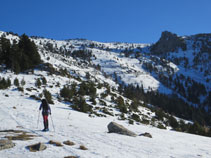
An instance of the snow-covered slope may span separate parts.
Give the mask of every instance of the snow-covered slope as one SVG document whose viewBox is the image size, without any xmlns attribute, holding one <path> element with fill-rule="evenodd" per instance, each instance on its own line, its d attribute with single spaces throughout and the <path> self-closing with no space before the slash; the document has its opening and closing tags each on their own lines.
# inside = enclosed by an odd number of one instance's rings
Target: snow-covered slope
<svg viewBox="0 0 211 158">
<path fill-rule="evenodd" d="M 58 41 L 46 39 L 34 38 L 33 40 L 38 46 L 42 51 L 46 50 L 57 53 L 62 54 L 69 58 L 72 52 L 79 50 L 85 50 L 90 51 L 92 56 L 94 56 L 90 58 L 90 64 L 95 65 L 99 65 L 101 69 L 106 75 L 114 77 L 115 74 L 118 79 L 118 82 L 123 83 L 127 85 L 131 84 L 141 86 L 146 90 L 144 91 L 153 90 L 160 90 L 161 92 L 169 94 L 170 90 L 164 86 L 156 79 L 149 73 L 143 68 L 143 63 L 149 61 L 150 59 L 144 57 L 140 59 L 137 59 L 134 57 L 129 58 L 124 56 L 124 51 L 127 50 L 134 52 L 142 50 L 150 44 L 140 44 L 118 43 L 102 43 L 93 41 L 83 40 L 76 40 Z"/>
<path fill-rule="evenodd" d="M 42 126 L 42 118 L 40 117 L 38 129 L 37 126 L 38 110 L 40 103 L 23 96 L 17 91 L 6 91 L 1 91 L 0 98 L 1 98 L 0 105 L 0 117 L 1 123 L 0 130 L 11 129 L 23 130 L 37 136 L 33 140 L 23 141 L 13 141 L 16 145 L 14 148 L 0 151 L 0 158 L 7 158 L 11 157 L 16 158 L 22 157 L 37 158 L 37 157 L 46 158 L 72 156 L 83 158 L 110 158 L 114 157 L 119 158 L 167 158 L 171 157 L 188 158 L 186 157 L 196 158 L 200 157 L 209 158 L 211 154 L 210 150 L 211 144 L 210 138 L 188 134 L 167 130 L 163 130 L 153 127 L 141 124 L 130 125 L 126 122 L 112 117 L 96 117 L 94 118 L 90 117 L 86 114 L 71 110 L 66 105 L 56 101 L 54 105 L 51 106 L 52 110 L 52 117 L 55 128 L 55 132 L 50 119 L 50 132 L 45 133 L 41 132 Z M 152 135 L 152 138 L 142 137 L 143 136 L 132 137 L 121 135 L 108 133 L 107 126 L 112 120 L 123 125 L 137 134 L 148 132 Z M 39 142 L 43 142 L 47 146 L 46 150 L 39 152 L 31 152 L 26 149 L 26 146 Z M 49 140 L 53 140 L 61 142 L 69 140 L 75 143 L 74 147 L 65 145 L 63 147 L 59 147 L 48 144 Z M 89 149 L 84 151 L 79 149 L 79 145 L 83 145 Z M 4 136 L 0 131 L 0 137 Z M 10 95 L 6 98 L 5 94 Z"/>
<path fill-rule="evenodd" d="M 1 123 L 0 130 L 23 130 L 37 136 L 33 140 L 23 141 L 14 141 L 17 145 L 11 149 L 0 151 L 0 157 L 59 157 L 72 156 L 88 158 L 89 157 L 144 157 L 209 157 L 211 154 L 209 150 L 211 146 L 209 138 L 173 131 L 167 114 L 160 119 L 155 107 L 152 112 L 150 108 L 156 106 L 140 99 L 137 101 L 138 109 L 132 109 L 133 103 L 137 100 L 125 97 L 119 89 L 122 86 L 129 86 L 140 87 L 145 93 L 153 91 L 169 95 L 175 93 L 181 98 L 192 105 L 199 105 L 186 96 L 191 86 L 198 82 L 204 85 L 207 92 L 205 96 L 201 96 L 200 101 L 203 102 L 209 94 L 210 88 L 209 72 L 205 79 L 200 73 L 196 73 L 196 69 L 176 63 L 176 56 L 180 57 L 187 53 L 194 54 L 189 45 L 186 52 L 180 49 L 176 52 L 170 52 L 165 58 L 161 54 L 152 53 L 151 45 L 147 44 L 113 43 L 104 43 L 80 39 L 60 41 L 36 37 L 30 39 L 35 42 L 42 60 L 44 64 L 36 67 L 36 69 L 23 73 L 17 75 L 9 70 L 3 69 L 0 73 L 0 78 L 10 79 L 12 83 L 17 79 L 25 82 L 20 89 L 13 85 L 5 90 L 0 90 L 0 117 Z M 61 89 L 65 86 L 69 86 L 76 85 L 76 91 L 79 91 L 80 86 L 85 83 L 92 83 L 96 89 L 95 103 L 90 95 L 83 95 L 85 102 L 93 109 L 86 114 L 73 110 L 74 103 L 72 99 L 66 100 L 60 96 Z M 42 120 L 38 110 L 40 103 L 39 99 L 43 97 L 44 90 L 50 91 L 54 105 L 51 105 L 52 111 L 52 121 L 50 117 L 50 133 L 45 133 L 41 132 L 42 126 Z M 131 137 L 108 133 L 107 126 L 112 120 L 123 125 L 137 134 L 148 132 L 152 134 L 152 139 L 140 136 L 135 137 Z M 33 153 L 29 152 L 25 147 L 36 142 L 43 142 L 48 147 L 45 151 Z M 68 140 L 73 141 L 76 145 L 70 146 L 57 147 L 47 143 L 50 140 L 56 140 L 62 142 Z M 20 40 L 17 35 L 0 32 L 0 36 L 3 35 L 12 42 Z M 37 80 L 42 80 L 42 78 L 46 78 L 47 84 L 37 85 Z M 89 150 L 83 151 L 79 149 L 80 144 L 86 146 Z M 0 131 L 0 139 L 8 134 Z M 186 86 L 183 93 L 181 90 L 181 84 Z M 188 37 L 186 43 L 192 41 Z M 188 77 L 192 79 L 186 84 Z M 163 130 L 154 127 L 167 128 Z M 184 121 L 187 123 L 194 124 L 190 121 Z M 118 105 L 123 102 L 124 107 Z M 189 60 L 193 60 L 190 54 Z M 37 129 L 37 123 L 39 117 L 39 123 Z M 181 119 L 176 118 L 179 123 Z M 55 126 L 55 132 L 53 126 L 53 122 Z"/>
<path fill-rule="evenodd" d="M 202 34 L 191 36 L 180 37 L 167 31 L 162 33 L 162 35 L 159 41 L 153 45 L 145 44 L 115 43 L 105 43 L 81 39 L 59 41 L 50 39 L 35 37 L 31 38 L 37 46 L 39 51 L 42 56 L 42 60 L 51 64 L 58 69 L 62 68 L 67 69 L 75 76 L 81 77 L 85 77 L 88 72 L 95 79 L 103 81 L 108 80 L 112 87 L 116 88 L 120 85 L 126 86 L 131 85 L 135 87 L 141 87 L 146 92 L 153 91 L 165 94 L 171 96 L 173 95 L 181 99 L 185 102 L 196 107 L 201 107 L 208 112 L 211 112 L 210 99 L 211 95 L 210 54 L 210 44 L 211 38 L 209 34 Z M 10 39 L 11 44 L 14 40 L 18 41 L 19 37 L 16 35 L 8 33 L 0 32 L 0 35 Z"/>
<path fill-rule="evenodd" d="M 166 53 L 163 53 L 152 55 L 153 51 L 150 51 L 151 46 L 148 44 L 140 44 L 118 43 L 102 43 L 93 41 L 85 40 L 75 40 L 59 41 L 46 39 L 34 38 L 35 43 L 42 49 L 51 51 L 69 56 L 73 52 L 77 50 L 89 50 L 92 56 L 94 56 L 89 60 L 90 64 L 99 65 L 106 74 L 110 76 L 116 77 L 120 83 L 136 85 L 143 86 L 146 91 L 153 90 L 157 90 L 162 93 L 169 94 L 175 91 L 174 86 L 167 86 L 165 82 L 164 84 L 159 76 L 161 75 L 168 78 L 171 77 L 184 75 L 186 79 L 189 78 L 200 84 L 204 85 L 207 92 L 205 96 L 200 96 L 205 98 L 209 95 L 211 78 L 210 71 L 210 41 L 211 39 L 209 35 L 205 35 L 201 34 L 203 35 L 198 35 L 186 37 L 182 37 L 182 40 L 184 40 L 185 46 L 182 45 L 175 48 L 174 47 L 168 50 L 162 50 L 162 47 L 158 50 Z M 204 99 L 200 99 L 199 98 L 200 102 L 196 104 L 203 104 Z M 178 95 L 187 98 L 182 94 L 178 91 Z M 188 89 L 188 87 L 184 87 L 184 89 Z M 184 47 L 187 49 L 182 49 Z M 174 42 L 174 38 L 172 42 Z"/>
</svg>

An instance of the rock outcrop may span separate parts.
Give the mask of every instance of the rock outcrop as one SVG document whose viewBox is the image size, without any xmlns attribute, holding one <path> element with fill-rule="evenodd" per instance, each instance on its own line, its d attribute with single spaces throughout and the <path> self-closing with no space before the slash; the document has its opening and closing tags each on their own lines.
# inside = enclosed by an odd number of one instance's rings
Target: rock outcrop
<svg viewBox="0 0 211 158">
<path fill-rule="evenodd" d="M 177 35 L 167 31 L 163 31 L 161 37 L 158 42 L 156 42 L 153 46 L 152 44 L 151 51 L 152 53 L 158 55 L 162 55 L 164 52 L 164 54 L 169 52 L 173 52 L 178 50 L 178 48 L 181 48 L 182 50 L 186 50 L 186 45 L 184 39 L 178 36 Z"/>
<path fill-rule="evenodd" d="M 109 133 L 116 133 L 129 136 L 133 136 L 133 137 L 137 136 L 135 133 L 125 128 L 125 127 L 114 122 L 110 122 L 112 123 L 109 123 L 107 127 L 108 127 Z"/>
<path fill-rule="evenodd" d="M 34 144 L 26 147 L 32 152 L 41 151 L 46 149 L 47 147 L 42 143 L 36 143 L 38 144 Z"/>
</svg>

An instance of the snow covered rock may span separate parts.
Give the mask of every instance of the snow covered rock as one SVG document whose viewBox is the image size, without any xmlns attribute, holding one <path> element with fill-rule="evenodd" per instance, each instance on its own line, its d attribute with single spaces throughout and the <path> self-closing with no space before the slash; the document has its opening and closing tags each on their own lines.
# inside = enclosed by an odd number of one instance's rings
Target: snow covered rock
<svg viewBox="0 0 211 158">
<path fill-rule="evenodd" d="M 5 139 L 1 139 L 0 142 L 0 150 L 2 150 L 14 147 L 15 145 L 11 140 Z"/>
<path fill-rule="evenodd" d="M 127 129 L 123 126 L 114 122 L 110 122 L 112 123 L 109 123 L 107 127 L 108 127 L 109 133 L 116 133 L 129 136 L 133 136 L 133 137 L 137 136 L 135 133 Z"/>
</svg>

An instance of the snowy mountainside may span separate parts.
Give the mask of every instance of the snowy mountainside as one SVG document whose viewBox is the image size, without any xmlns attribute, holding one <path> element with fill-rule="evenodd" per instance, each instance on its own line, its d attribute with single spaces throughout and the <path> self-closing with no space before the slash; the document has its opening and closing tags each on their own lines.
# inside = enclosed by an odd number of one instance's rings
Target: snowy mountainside
<svg viewBox="0 0 211 158">
<path fill-rule="evenodd" d="M 138 111 L 134 112 L 126 113 L 125 115 L 120 112 L 118 108 L 118 103 L 115 102 L 119 97 L 123 99 L 124 104 L 128 107 L 124 110 L 129 111 L 130 107 L 129 106 L 133 101 L 119 94 L 118 89 L 118 84 L 109 77 L 105 76 L 105 75 L 102 71 L 98 70 L 94 64 L 84 61 L 76 59 L 68 55 L 69 54 L 56 53 L 47 46 L 45 45 L 50 45 L 54 47 L 59 47 L 54 51 L 62 51 L 65 46 L 70 45 L 74 45 L 74 50 L 71 49 L 67 51 L 80 50 L 81 46 L 81 41 L 74 40 L 62 41 L 58 41 L 40 38 L 38 39 L 33 39 L 38 48 L 39 53 L 44 64 L 42 66 L 38 66 L 35 70 L 27 72 L 29 74 L 21 74 L 15 75 L 8 70 L 4 71 L 0 74 L 0 77 L 9 78 L 13 83 L 16 78 L 20 81 L 23 80 L 27 83 L 24 87 L 22 94 L 27 96 L 27 98 L 36 99 L 42 97 L 44 89 L 52 93 L 52 100 L 57 100 L 58 98 L 61 102 L 60 91 L 62 87 L 73 85 L 81 85 L 83 83 L 87 83 L 91 82 L 95 83 L 97 99 L 96 97 L 95 102 L 97 103 L 92 103 L 90 96 L 84 96 L 85 100 L 92 108 L 93 112 L 89 113 L 91 117 L 100 116 L 104 117 L 109 115 L 118 117 L 119 119 L 123 119 L 130 120 L 133 114 L 138 114 L 138 120 L 146 120 L 150 122 L 152 117 L 155 116 L 154 112 L 144 107 L 139 107 Z M 41 86 L 37 86 L 37 80 L 42 80 L 43 77 L 48 83 Z M 8 35 L 10 36 L 5 36 L 11 41 L 20 39 L 15 36 Z M 162 124 L 168 128 L 168 126 L 164 125 L 162 121 L 157 120 L 153 122 L 154 127 L 159 124 Z M 90 44 L 86 39 L 85 44 Z M 80 86 L 75 88 L 80 91 Z M 14 90 L 15 86 L 9 89 Z M 112 57 L 116 60 L 116 56 Z M 80 46 L 76 45 L 80 43 Z M 138 45 L 136 46 L 141 46 L 142 44 Z M 68 105 L 72 105 L 69 102 Z M 100 51 L 104 52 L 103 50 Z"/>
<path fill-rule="evenodd" d="M 169 95 L 174 91 L 174 85 L 170 86 L 160 80 L 159 76 L 174 77 L 174 75 L 181 71 L 181 67 L 168 59 L 161 58 L 157 55 L 150 55 L 150 49 L 151 45 L 145 44 L 113 43 L 104 43 L 86 40 L 70 40 L 60 41 L 42 38 L 32 37 L 31 40 L 35 42 L 43 63 L 30 70 L 17 74 L 8 69 L 4 69 L 4 65 L 1 66 L 0 78 L 10 79 L 12 84 L 11 86 L 5 89 L 1 90 L 0 98 L 0 119 L 2 123 L 0 129 L 0 139 L 4 137 L 5 133 L 1 131 L 9 129 L 17 130 L 21 129 L 37 136 L 33 140 L 25 141 L 15 141 L 16 147 L 6 150 L 0 151 L 0 155 L 4 157 L 62 157 L 67 156 L 86 157 L 165 157 L 210 157 L 210 138 L 173 131 L 172 129 L 192 133 L 210 136 L 195 128 L 199 126 L 198 124 L 175 117 L 160 110 L 155 104 L 151 105 L 151 99 L 147 98 L 147 95 L 154 91 L 163 93 Z M 53 104 L 51 104 L 53 121 L 55 125 L 55 130 L 54 132 L 53 122 L 50 122 L 50 133 L 45 133 L 41 132 L 42 124 L 42 117 L 38 123 L 38 129 L 36 128 L 38 115 L 38 108 L 40 104 L 40 99 L 50 95 Z M 132 138 L 120 135 L 108 133 L 106 127 L 111 120 L 117 122 L 132 130 L 137 134 L 148 132 L 152 134 L 152 139 L 141 137 Z M 31 153 L 24 147 L 39 141 L 44 143 L 48 147 L 44 152 Z M 64 141 L 69 139 L 77 145 L 72 147 L 64 146 L 60 148 L 47 143 L 50 140 Z M 131 85 L 135 86 L 145 100 L 129 97 Z M 13 40 L 19 41 L 19 37 L 12 34 L 1 32 L 12 44 Z M 127 85 L 130 89 L 126 89 L 127 95 L 122 92 L 121 85 Z M 81 144 L 85 145 L 89 149 L 86 151 L 82 151 L 78 149 Z M 68 96 L 62 95 L 62 90 L 68 90 Z M 18 79 L 20 86 L 15 85 L 15 79 Z M 133 91 L 132 95 L 137 95 Z"/>
<path fill-rule="evenodd" d="M 177 69 L 178 69 L 177 73 L 167 75 L 166 77 L 160 77 L 157 75 L 158 80 L 160 81 L 179 95 L 183 97 L 193 105 L 200 107 L 204 107 L 206 110 L 210 111 L 210 107 L 211 103 L 210 104 L 211 92 L 211 53 L 211 34 L 200 34 L 189 36 L 183 36 L 181 37 L 177 35 L 167 31 L 162 33 L 161 37 L 158 42 L 151 46 L 150 51 L 151 49 L 150 55 L 155 55 L 160 58 L 164 59 L 169 62 L 169 61 L 177 65 Z M 167 78 L 168 82 L 165 81 Z"/>
<path fill-rule="evenodd" d="M 111 77 L 119 83 L 125 85 L 130 85 L 142 87 L 146 91 L 157 91 L 168 95 L 171 94 L 175 94 L 191 105 L 198 107 L 203 107 L 210 112 L 210 98 L 211 96 L 210 91 L 211 87 L 210 56 L 210 36 L 205 34 L 183 37 L 179 37 L 173 34 L 164 32 L 159 40 L 155 45 L 143 44 L 117 43 L 104 43 L 86 40 L 74 40 L 60 41 L 36 38 L 34 40 L 37 45 L 45 50 L 66 55 L 67 58 L 75 51 L 77 53 L 78 50 L 84 50 L 88 52 L 87 56 L 89 60 L 83 58 L 83 61 L 87 62 L 91 65 L 99 66 L 102 72 Z M 79 56 L 73 56 L 77 61 Z"/>
<path fill-rule="evenodd" d="M 211 95 L 210 54 L 210 35 L 205 34 L 182 37 L 176 35 L 168 32 L 163 32 L 159 41 L 153 45 L 145 44 L 113 43 L 104 43 L 86 40 L 69 40 L 65 41 L 45 40 L 37 38 L 33 41 L 43 50 L 47 50 L 58 54 L 62 54 L 67 58 L 71 57 L 79 62 L 98 69 L 102 72 L 105 77 L 111 79 L 120 85 L 138 87 L 144 90 L 145 93 L 150 92 L 156 92 L 175 98 L 175 95 L 180 101 L 175 106 L 169 107 L 169 103 L 165 103 L 167 105 L 158 105 L 169 113 L 175 114 L 186 119 L 192 119 L 198 122 L 200 119 L 193 119 L 190 113 L 196 110 L 190 110 L 185 114 L 183 113 L 184 109 L 180 107 L 189 105 L 194 107 L 201 108 L 200 110 L 211 113 L 211 105 L 210 101 Z M 159 97 L 156 101 L 148 102 L 146 98 L 144 101 L 155 105 L 164 103 L 164 102 L 159 101 L 167 98 Z M 205 120 L 200 123 L 206 122 L 206 124 L 211 124 L 211 121 L 207 115 Z M 171 109 L 176 106 L 179 110 L 173 110 Z M 172 103 L 172 100 L 167 101 Z M 185 116 L 189 113 L 187 117 Z"/>
<path fill-rule="evenodd" d="M 175 41 L 175 39 L 171 41 L 168 38 L 176 35 L 169 32 L 163 32 L 159 41 L 153 46 L 152 47 L 152 54 L 156 54 L 157 55 L 173 62 L 180 67 L 184 69 L 184 75 L 190 71 L 200 73 L 200 76 L 204 76 L 198 80 L 196 80 L 200 82 L 200 80 L 203 82 L 207 80 L 210 80 L 210 64 L 211 56 L 210 58 L 211 42 L 211 34 L 200 34 L 189 36 L 180 37 L 178 36 L 175 38 L 181 40 L 183 44 L 183 46 L 178 45 L 174 48 L 167 50 L 163 50 L 165 45 L 162 43 L 166 43 L 167 46 L 170 43 Z M 199 75 L 192 75 L 191 77 L 195 79 L 197 79 L 198 76 L 199 78 Z"/>
<path fill-rule="evenodd" d="M 160 88 L 164 93 L 170 91 L 163 86 L 152 76 L 142 68 L 142 62 L 150 59 L 145 58 L 141 61 L 135 58 L 130 58 L 124 57 L 124 53 L 125 49 L 130 50 L 133 52 L 150 45 L 146 44 L 140 44 L 118 43 L 103 43 L 85 40 L 74 40 L 60 41 L 45 39 L 41 39 L 37 38 L 32 40 L 37 44 L 41 51 L 46 50 L 57 53 L 62 54 L 69 58 L 74 51 L 81 50 L 86 50 L 91 52 L 90 65 L 99 65 L 102 71 L 108 75 L 108 76 L 112 76 L 117 75 L 118 80 L 120 83 L 122 82 L 127 85 L 132 84 L 140 86 L 141 87 L 142 85 L 147 92 L 149 89 L 156 90 Z"/>
<path fill-rule="evenodd" d="M 193 65 L 187 66 L 187 61 L 192 60 L 196 61 L 195 57 L 191 57 L 194 53 L 197 57 L 201 52 L 203 42 L 203 50 L 207 50 L 208 52 L 202 52 L 203 54 L 207 54 L 209 56 L 209 35 L 199 35 L 184 37 L 179 37 L 176 35 L 165 31 L 158 42 L 152 45 L 148 44 L 117 43 L 105 43 L 81 39 L 67 40 L 60 41 L 56 40 L 36 37 L 31 37 L 37 46 L 39 51 L 42 55 L 42 59 L 56 67 L 58 69 L 67 67 L 69 72 L 76 77 L 85 77 L 90 75 L 97 80 L 96 77 L 103 79 L 104 78 L 113 82 L 111 86 L 123 88 L 128 86 L 132 86 L 142 90 L 146 93 L 151 92 L 160 93 L 175 98 L 179 98 L 181 107 L 187 104 L 197 107 L 201 107 L 209 113 L 211 109 L 210 104 L 210 99 L 211 95 L 210 90 L 210 75 L 209 71 L 210 65 L 209 59 L 202 57 L 205 65 L 198 64 L 198 68 L 201 65 L 200 71 L 196 70 Z M 1 32 L 6 38 L 10 39 L 11 43 L 14 39 L 18 41 L 18 36 L 13 34 Z M 175 114 L 166 104 L 161 107 L 167 112 Z M 146 96 L 144 102 L 156 105 L 157 101 L 149 102 L 151 99 Z M 182 116 L 185 114 L 178 114 L 185 110 L 180 109 L 175 115 Z M 157 99 L 165 100 L 166 98 L 162 96 Z M 186 61 L 185 67 L 183 62 L 178 62 L 184 60 Z M 184 56 L 188 54 L 187 59 L 180 56 Z M 185 119 L 192 119 L 190 114 L 187 118 Z M 187 43 L 195 43 L 193 47 L 192 45 Z M 152 93 L 151 97 L 157 94 Z M 54 61 L 56 57 L 58 62 Z"/>
<path fill-rule="evenodd" d="M 174 34 L 167 32 L 163 32 L 159 41 L 153 45 L 145 44 L 119 43 L 105 43 L 81 39 L 67 40 L 59 41 L 50 39 L 35 37 L 31 38 L 35 43 L 39 49 L 39 52 L 44 54 L 51 54 L 54 56 L 58 56 L 61 60 L 59 67 L 65 62 L 75 68 L 74 71 L 71 67 L 68 71 L 77 76 L 75 72 L 85 75 L 92 71 L 91 75 L 95 77 L 95 72 L 100 73 L 107 78 L 114 81 L 118 87 L 132 86 L 142 90 L 146 93 L 150 92 L 161 93 L 161 97 L 157 98 L 158 102 L 154 101 L 143 94 L 141 99 L 147 103 L 156 105 L 159 104 L 167 104 L 165 105 L 158 105 L 167 112 L 175 114 L 175 112 L 168 104 L 160 101 L 161 100 L 166 100 L 166 98 L 163 94 L 180 101 L 174 106 L 180 110 L 176 114 L 180 117 L 188 114 L 179 114 L 184 112 L 181 108 L 186 104 L 201 108 L 210 113 L 211 109 L 210 104 L 210 99 L 211 95 L 210 90 L 210 75 L 209 71 L 210 65 L 209 58 L 203 58 L 205 65 L 195 62 L 195 67 L 191 65 L 187 66 L 188 61 L 191 60 L 197 61 L 196 57 L 193 58 L 193 54 L 198 57 L 201 52 L 200 50 L 207 50 L 208 52 L 202 53 L 209 55 L 209 35 L 200 35 L 180 37 Z M 11 41 L 18 36 L 7 33 L 2 33 Z M 186 119 L 192 119 L 191 108 L 188 117 L 183 117 Z M 49 56 L 47 62 L 54 63 Z M 77 68 L 78 67 L 83 67 L 84 72 Z M 150 97 L 153 98 L 155 94 L 151 93 Z M 195 69 L 196 67 L 200 67 L 200 71 Z M 193 47 L 192 45 L 187 43 L 195 43 Z M 208 120 L 209 124 L 211 124 L 211 120 Z M 172 102 L 171 98 L 168 102 Z M 188 54 L 187 58 L 184 56 Z M 203 43 L 203 49 L 201 43 Z"/>
</svg>

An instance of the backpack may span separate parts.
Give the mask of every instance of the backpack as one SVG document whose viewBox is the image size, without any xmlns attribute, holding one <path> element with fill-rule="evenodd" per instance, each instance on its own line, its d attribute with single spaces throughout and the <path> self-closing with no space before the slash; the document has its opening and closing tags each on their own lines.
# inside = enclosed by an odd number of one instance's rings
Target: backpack
<svg viewBox="0 0 211 158">
<path fill-rule="evenodd" d="M 46 112 L 48 111 L 48 104 L 45 98 L 44 100 L 43 98 L 42 103 L 43 111 Z"/>
</svg>

